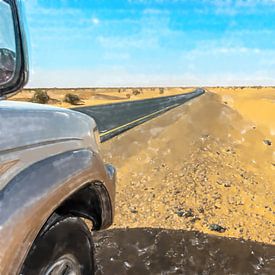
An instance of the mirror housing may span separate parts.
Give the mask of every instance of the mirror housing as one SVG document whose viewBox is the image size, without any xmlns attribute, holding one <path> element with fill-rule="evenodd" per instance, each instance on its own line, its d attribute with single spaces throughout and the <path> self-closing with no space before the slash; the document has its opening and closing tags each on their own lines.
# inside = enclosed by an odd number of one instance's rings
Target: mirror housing
<svg viewBox="0 0 275 275">
<path fill-rule="evenodd" d="M 5 63 L 0 65 L 7 68 L 6 74 L 2 77 L 5 81 L 0 82 L 0 98 L 5 98 L 9 95 L 11 95 L 21 90 L 28 81 L 29 72 L 28 59 L 28 55 L 26 37 L 24 26 L 24 17 L 22 9 L 22 4 L 20 0 L 0 0 L 0 4 L 4 4 L 9 6 L 12 16 L 12 20 L 14 33 L 15 47 L 16 53 L 10 50 L 5 48 L 0 49 L 0 62 Z M 10 68 L 14 67 L 14 73 Z"/>
</svg>

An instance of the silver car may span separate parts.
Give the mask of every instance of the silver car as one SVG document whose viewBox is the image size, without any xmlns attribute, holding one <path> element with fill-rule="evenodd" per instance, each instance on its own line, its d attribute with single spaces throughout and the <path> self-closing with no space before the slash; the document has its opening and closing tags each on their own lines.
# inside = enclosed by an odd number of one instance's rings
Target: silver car
<svg viewBox="0 0 275 275">
<path fill-rule="evenodd" d="M 13 102 L 6 100 L 7 96 L 17 92 L 26 84 L 28 77 L 28 58 L 20 2 L 15 0 L 0 0 L 0 157 L 0 274 L 90 274 L 94 273 L 93 245 L 90 232 L 86 225 L 85 219 L 92 221 L 92 229 L 97 230 L 107 228 L 112 224 L 114 212 L 115 182 L 115 169 L 110 165 L 105 165 L 100 156 L 98 146 L 98 133 L 95 121 L 91 118 L 83 114 L 69 110 L 36 104 Z"/>
</svg>

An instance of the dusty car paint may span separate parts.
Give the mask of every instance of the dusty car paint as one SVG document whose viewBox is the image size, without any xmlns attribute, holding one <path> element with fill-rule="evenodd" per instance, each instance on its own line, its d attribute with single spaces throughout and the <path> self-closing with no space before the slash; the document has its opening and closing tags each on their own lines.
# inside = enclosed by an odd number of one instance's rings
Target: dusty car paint
<svg viewBox="0 0 275 275">
<path fill-rule="evenodd" d="M 104 167 L 98 157 L 88 150 L 79 150 L 65 153 L 42 161 L 35 164 L 15 177 L 1 192 L 1 200 L 0 205 L 1 209 L 0 226 L 0 244 L 1 248 L 0 255 L 0 274 L 16 274 L 18 270 L 40 229 L 47 219 L 66 197 L 70 196 L 74 191 L 90 183 L 91 179 L 101 180 L 112 194 L 114 190 L 113 182 L 106 175 Z M 106 209 L 111 213 L 110 209 Z"/>
<path fill-rule="evenodd" d="M 0 208 L 0 274 L 16 274 L 41 228 L 47 219 L 62 202 L 77 190 L 88 184 L 103 183 L 102 187 L 97 184 L 97 188 L 104 188 L 109 192 L 102 192 L 100 200 L 105 201 L 105 209 L 102 209 L 102 227 L 109 226 L 112 221 L 115 186 L 114 170 L 105 167 L 99 156 L 97 145 L 95 144 L 94 131 L 96 127 L 94 120 L 83 114 L 68 110 L 26 103 L 14 103 L 6 101 L 0 101 L 0 167 L 1 175 Z"/>
<path fill-rule="evenodd" d="M 21 170 L 23 170 L 33 163 L 43 159 L 48 156 L 55 155 L 70 150 L 76 150 L 82 148 L 93 148 L 94 151 L 98 152 L 98 148 L 95 142 L 94 136 L 94 132 L 96 125 L 93 119 L 83 115 L 69 110 L 50 107 L 36 104 L 26 103 L 19 103 L 7 101 L 0 101 L 0 163 L 7 163 L 16 161 L 18 162 L 1 176 L 0 190 Z"/>
</svg>

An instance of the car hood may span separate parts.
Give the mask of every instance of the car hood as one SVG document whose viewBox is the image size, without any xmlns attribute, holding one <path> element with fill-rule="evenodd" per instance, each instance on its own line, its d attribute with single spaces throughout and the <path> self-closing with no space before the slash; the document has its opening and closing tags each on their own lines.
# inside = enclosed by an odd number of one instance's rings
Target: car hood
<svg viewBox="0 0 275 275">
<path fill-rule="evenodd" d="M 29 147 L 69 140 L 80 140 L 90 142 L 94 140 L 93 135 L 93 131 L 96 126 L 95 121 L 90 117 L 81 113 L 67 109 L 59 108 L 37 104 L 19 102 L 5 101 L 0 101 L 0 155 L 6 152 L 20 150 Z"/>
</svg>

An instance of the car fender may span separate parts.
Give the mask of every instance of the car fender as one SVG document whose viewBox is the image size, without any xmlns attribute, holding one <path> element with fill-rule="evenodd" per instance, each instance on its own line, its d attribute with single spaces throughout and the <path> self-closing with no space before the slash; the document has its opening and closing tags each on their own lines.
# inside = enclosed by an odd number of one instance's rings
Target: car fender
<svg viewBox="0 0 275 275">
<path fill-rule="evenodd" d="M 75 192 L 88 184 L 99 182 L 106 186 L 109 192 L 114 192 L 109 174 L 98 155 L 92 151 L 87 149 L 71 151 L 56 155 L 40 161 L 30 166 L 12 179 L 0 193 L 0 245 L 1 249 L 0 254 L 0 274 L 18 274 L 20 266 L 27 254 L 32 244 L 42 227 L 53 212 L 68 198 Z"/>
</svg>

